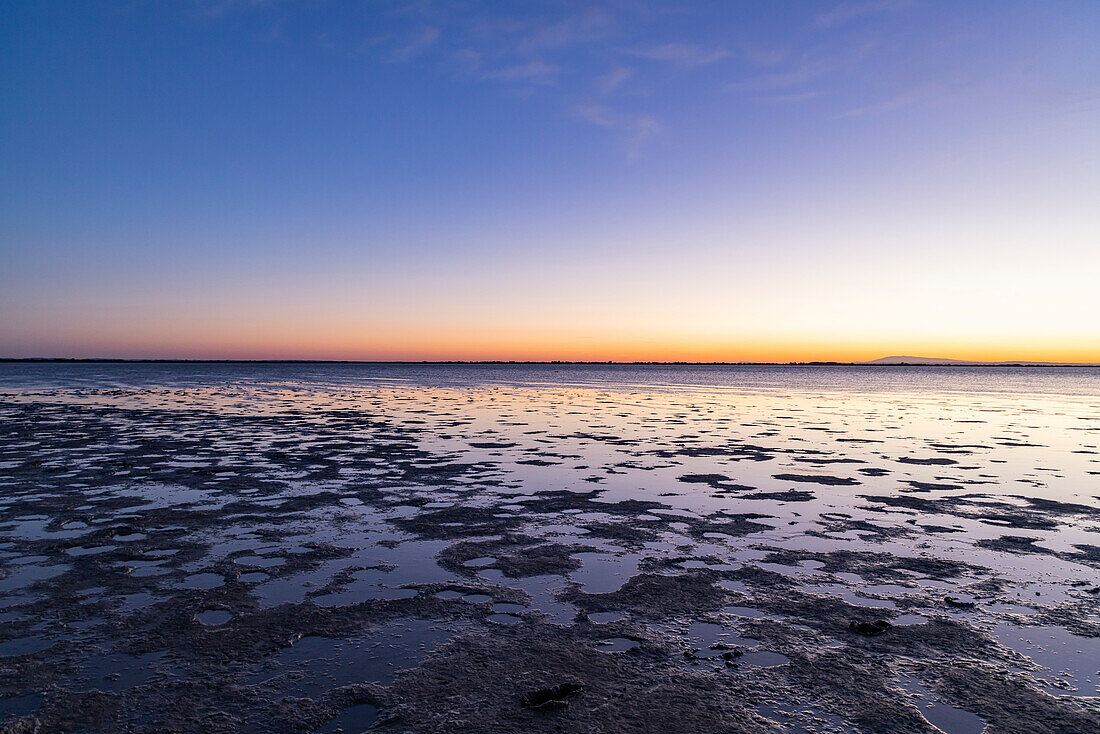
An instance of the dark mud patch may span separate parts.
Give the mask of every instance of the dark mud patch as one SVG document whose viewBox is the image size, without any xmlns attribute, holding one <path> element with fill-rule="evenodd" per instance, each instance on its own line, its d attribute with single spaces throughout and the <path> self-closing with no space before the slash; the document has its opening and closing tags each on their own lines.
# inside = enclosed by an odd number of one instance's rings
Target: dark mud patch
<svg viewBox="0 0 1100 734">
<path fill-rule="evenodd" d="M 811 483 L 829 486 L 853 486 L 861 483 L 857 480 L 852 478 L 838 477 L 826 475 L 779 474 L 775 474 L 772 478 L 782 481 L 788 481 L 804 483 Z"/>
<path fill-rule="evenodd" d="M 786 491 L 768 492 L 757 492 L 741 495 L 739 499 L 758 500 L 768 500 L 782 502 L 807 502 L 816 499 L 816 495 L 812 492 L 801 490 L 790 489 Z"/>
<path fill-rule="evenodd" d="M 678 481 L 691 484 L 705 484 L 714 489 L 728 491 L 752 490 L 753 487 L 737 484 L 728 476 L 721 474 L 687 474 L 678 477 Z"/>
<path fill-rule="evenodd" d="M 551 574 L 562 575 L 581 567 L 581 562 L 571 556 L 583 552 L 597 552 L 597 548 L 588 545 L 548 543 L 527 536 L 506 535 L 499 538 L 481 541 L 467 541 L 448 546 L 438 557 L 440 565 L 457 573 L 474 577 L 480 569 L 488 568 L 500 569 L 507 578 L 518 578 Z M 470 561 L 487 557 L 488 561 L 471 568 Z"/>
<path fill-rule="evenodd" d="M 717 585 L 718 576 L 711 572 L 698 571 L 677 575 L 663 575 L 648 573 L 639 574 L 626 581 L 618 591 L 599 594 L 589 594 L 574 588 L 563 594 L 563 599 L 588 612 L 603 612 L 628 611 L 639 617 L 658 619 L 664 619 L 685 614 L 694 614 L 719 609 L 727 599 L 727 592 Z"/>
</svg>

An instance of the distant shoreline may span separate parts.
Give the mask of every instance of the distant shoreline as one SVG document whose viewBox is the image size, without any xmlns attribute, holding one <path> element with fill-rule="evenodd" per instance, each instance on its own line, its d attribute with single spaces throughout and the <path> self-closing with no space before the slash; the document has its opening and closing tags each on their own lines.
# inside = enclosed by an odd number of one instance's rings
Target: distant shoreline
<svg viewBox="0 0 1100 734">
<path fill-rule="evenodd" d="M 1100 363 L 1042 362 L 976 362 L 958 361 L 886 362 L 882 361 L 860 362 L 820 361 L 790 362 L 703 362 L 681 361 L 611 361 L 525 360 L 335 360 L 313 359 L 194 359 L 138 358 L 68 358 L 0 357 L 0 363 L 51 364 L 294 364 L 302 365 L 319 364 L 374 365 L 470 365 L 619 366 L 808 366 L 885 367 L 1100 367 Z"/>
</svg>

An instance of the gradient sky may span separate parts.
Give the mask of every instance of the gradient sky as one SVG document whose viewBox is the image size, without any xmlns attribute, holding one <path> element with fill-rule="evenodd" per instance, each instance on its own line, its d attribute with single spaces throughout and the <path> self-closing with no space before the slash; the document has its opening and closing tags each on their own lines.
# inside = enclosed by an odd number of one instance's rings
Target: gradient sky
<svg viewBox="0 0 1100 734">
<path fill-rule="evenodd" d="M 846 360 L 905 354 L 981 359 L 1100 361 L 1100 2 L 845 0 L 841 2 L 482 2 L 291 0 L 47 0 L 0 4 L 0 356 L 434 359 Z"/>
</svg>

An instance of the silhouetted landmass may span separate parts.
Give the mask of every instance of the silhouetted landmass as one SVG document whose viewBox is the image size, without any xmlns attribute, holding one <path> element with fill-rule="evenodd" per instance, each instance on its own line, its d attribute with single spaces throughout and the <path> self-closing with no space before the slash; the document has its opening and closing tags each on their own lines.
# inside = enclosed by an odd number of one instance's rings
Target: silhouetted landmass
<svg viewBox="0 0 1100 734">
<path fill-rule="evenodd" d="M 1046 362 L 1026 361 L 1000 361 L 996 362 L 986 361 L 963 360 L 944 358 L 934 358 L 911 356 L 889 356 L 863 363 L 869 365 L 892 366 L 918 366 L 922 365 L 931 366 L 1096 366 L 1096 363 Z"/>
</svg>

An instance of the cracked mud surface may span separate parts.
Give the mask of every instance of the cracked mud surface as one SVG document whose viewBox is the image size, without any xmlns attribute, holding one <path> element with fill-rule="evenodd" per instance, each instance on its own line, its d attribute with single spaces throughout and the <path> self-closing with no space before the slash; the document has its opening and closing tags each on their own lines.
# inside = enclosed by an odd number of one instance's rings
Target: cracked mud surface
<svg viewBox="0 0 1100 734">
<path fill-rule="evenodd" d="M 422 367 L 369 375 L 305 367 L 0 365 L 0 732 L 415 731 L 1074 732 L 1100 732 L 1100 373 L 1086 373 L 1065 393 L 989 389 L 1001 377 L 954 372 L 949 385 L 906 384 L 857 391 L 839 377 L 762 386 L 645 384 L 639 369 L 601 385 L 539 380 L 425 379 Z"/>
</svg>

